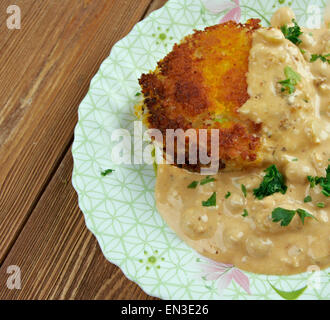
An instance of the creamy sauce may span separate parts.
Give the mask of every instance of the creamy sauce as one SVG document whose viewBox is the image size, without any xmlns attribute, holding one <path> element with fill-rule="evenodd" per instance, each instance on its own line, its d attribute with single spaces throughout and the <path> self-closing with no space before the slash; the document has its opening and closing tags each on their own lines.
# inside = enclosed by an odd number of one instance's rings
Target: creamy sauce
<svg viewBox="0 0 330 320">
<path fill-rule="evenodd" d="M 253 272 L 267 274 L 292 274 L 307 271 L 308 266 L 315 265 L 325 268 L 330 266 L 330 199 L 322 194 L 320 186 L 311 189 L 306 176 L 325 176 L 325 168 L 329 165 L 330 152 L 330 64 L 319 60 L 310 63 L 311 54 L 330 54 L 330 29 L 325 28 L 314 30 L 303 29 L 302 44 L 298 47 L 284 37 L 281 31 L 275 27 L 291 23 L 294 15 L 290 8 L 281 8 L 272 18 L 272 28 L 255 31 L 249 62 L 249 71 L 247 78 L 250 98 L 240 110 L 243 116 L 257 123 L 263 123 L 261 161 L 263 168 L 245 170 L 241 172 L 222 172 L 213 177 L 217 180 L 191 190 L 187 186 L 193 181 L 201 181 L 204 177 L 169 165 L 159 165 L 156 188 L 156 201 L 158 210 L 172 229 L 192 247 L 202 254 L 217 261 L 233 264 L 240 268 Z M 264 170 L 271 164 L 275 164 L 285 177 L 288 188 L 286 194 L 276 193 L 258 201 L 253 194 L 253 189 L 258 188 L 264 176 Z M 277 206 L 290 210 L 303 209 L 314 215 L 317 219 L 306 218 L 304 226 L 297 214 L 288 226 L 284 227 L 272 221 L 271 213 Z M 284 69 L 288 66 L 301 75 L 301 79 L 296 86 L 296 91 L 291 95 L 281 92 L 281 86 L 278 82 L 286 79 Z M 203 207 L 201 202 L 208 199 L 215 191 L 217 195 L 217 207 Z M 308 194 L 314 201 L 305 204 L 304 199 Z M 241 189 L 242 184 L 246 186 L 247 196 L 245 197 Z M 324 208 L 320 208 L 315 205 L 321 202 L 325 204 Z M 224 198 L 228 191 L 232 194 L 229 198 Z M 243 216 L 244 210 L 248 211 L 248 216 Z M 325 25 L 330 21 L 326 16 Z"/>
</svg>

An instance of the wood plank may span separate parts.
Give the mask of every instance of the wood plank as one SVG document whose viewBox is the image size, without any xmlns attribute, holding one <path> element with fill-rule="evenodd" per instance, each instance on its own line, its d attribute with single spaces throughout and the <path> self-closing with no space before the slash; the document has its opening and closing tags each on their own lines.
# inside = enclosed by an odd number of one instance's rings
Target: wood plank
<svg viewBox="0 0 330 320">
<path fill-rule="evenodd" d="M 165 4 L 168 0 L 153 0 L 148 9 L 145 15 L 147 16 L 152 12 L 164 6 Z"/>
<path fill-rule="evenodd" d="M 76 193 L 71 185 L 72 159 L 70 150 L 66 155 L 58 170 L 50 183 L 5 261 L 0 269 L 0 299 L 140 299 L 155 299 L 148 296 L 134 283 L 126 279 L 120 270 L 105 259 L 94 236 L 89 232 L 85 226 L 83 215 L 78 208 Z M 9 290 L 6 286 L 7 276 L 7 268 L 11 265 L 16 265 L 20 267 L 21 271 L 22 286 L 21 290 Z"/>
<path fill-rule="evenodd" d="M 151 0 L 129 1 L 107 0 L 77 0 L 73 2 L 69 0 L 54 1 L 50 0 L 37 1 L 21 0 L 19 4 L 23 17 L 21 30 L 7 31 L 4 23 L 0 24 L 0 164 L 0 265 L 23 227 L 72 140 L 72 134 L 77 118 L 77 108 L 87 91 L 91 79 L 98 69 L 100 64 L 108 54 L 112 45 L 126 34 L 142 16 L 146 11 Z M 6 12 L 6 8 L 13 1 L 3 0 L 0 3 L 0 14 Z"/>
</svg>

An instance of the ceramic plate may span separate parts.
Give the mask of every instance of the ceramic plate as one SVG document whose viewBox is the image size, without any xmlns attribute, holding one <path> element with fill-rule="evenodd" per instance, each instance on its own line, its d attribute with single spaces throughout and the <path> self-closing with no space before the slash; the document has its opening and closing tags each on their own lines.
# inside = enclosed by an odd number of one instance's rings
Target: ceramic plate
<svg viewBox="0 0 330 320">
<path fill-rule="evenodd" d="M 119 266 L 128 278 L 138 284 L 147 294 L 164 299 L 330 299 L 330 269 L 320 272 L 313 272 L 289 276 L 268 276 L 249 273 L 238 269 L 231 265 L 214 262 L 202 257 L 184 243 L 169 229 L 156 210 L 154 197 L 155 175 L 153 165 L 117 165 L 112 162 L 111 152 L 118 142 L 113 140 L 112 134 L 115 129 L 122 128 L 133 132 L 134 108 L 141 98 L 137 94 L 140 90 L 138 79 L 142 73 L 155 68 L 157 61 L 164 57 L 171 49 L 173 44 L 192 32 L 228 19 L 234 19 L 244 22 L 250 18 L 261 18 L 263 26 L 267 26 L 273 12 L 282 5 L 291 6 L 295 12 L 300 26 L 319 22 L 317 16 L 325 5 L 325 0 L 315 0 L 311 6 L 309 0 L 277 0 L 213 1 L 214 7 L 207 6 L 200 0 L 170 0 L 163 8 L 155 12 L 134 27 L 130 34 L 116 44 L 91 83 L 90 89 L 79 108 L 79 119 L 75 131 L 75 137 L 72 151 L 74 159 L 73 184 L 79 196 L 79 205 L 85 217 L 86 225 L 96 237 L 105 256 L 109 261 Z M 102 177 L 101 172 L 110 168 L 116 170 L 111 174 Z"/>
</svg>

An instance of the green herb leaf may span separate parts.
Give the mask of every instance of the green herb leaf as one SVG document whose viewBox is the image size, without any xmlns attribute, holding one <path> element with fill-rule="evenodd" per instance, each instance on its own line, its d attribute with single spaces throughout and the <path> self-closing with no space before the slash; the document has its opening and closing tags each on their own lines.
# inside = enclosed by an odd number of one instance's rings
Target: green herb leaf
<svg viewBox="0 0 330 320">
<path fill-rule="evenodd" d="M 207 184 L 208 183 L 216 181 L 216 179 L 214 178 L 209 177 L 211 176 L 207 176 L 207 177 L 202 180 L 201 180 L 200 184 L 203 185 Z"/>
<path fill-rule="evenodd" d="M 281 208 L 277 208 L 273 210 L 272 215 L 272 221 L 275 222 L 281 222 L 281 226 L 288 226 L 292 220 L 296 213 L 296 211 L 292 210 L 288 210 Z"/>
<path fill-rule="evenodd" d="M 243 217 L 247 217 L 249 214 L 247 210 L 248 209 L 244 209 L 244 213 L 242 215 Z"/>
<path fill-rule="evenodd" d="M 304 199 L 304 203 L 307 203 L 312 201 L 312 199 L 310 195 L 306 196 Z"/>
<path fill-rule="evenodd" d="M 300 80 L 301 82 L 301 78 L 300 74 L 296 73 L 291 67 L 287 66 L 286 68 L 285 66 L 284 72 L 287 78 L 292 79 L 292 80 L 295 84 L 299 82 Z"/>
<path fill-rule="evenodd" d="M 326 177 L 324 178 L 320 181 L 320 185 L 323 189 L 322 193 L 326 196 L 329 197 L 330 197 L 330 165 L 328 165 L 328 168 L 326 170 Z"/>
<path fill-rule="evenodd" d="M 322 208 L 326 207 L 325 206 L 325 203 L 321 202 L 319 203 L 317 203 L 317 207 Z"/>
<path fill-rule="evenodd" d="M 282 86 L 281 91 L 283 92 L 287 91 L 289 94 L 293 94 L 294 93 L 296 89 L 295 90 L 295 85 L 292 83 L 290 79 L 287 79 L 279 82 Z"/>
<path fill-rule="evenodd" d="M 211 176 L 207 176 L 207 177 L 200 181 L 200 185 L 204 185 L 208 183 L 216 181 L 216 179 L 214 178 L 209 177 Z M 194 189 L 198 186 L 199 182 L 197 181 L 193 181 L 189 186 L 188 184 L 188 188 L 193 189 Z"/>
<path fill-rule="evenodd" d="M 287 78 L 288 79 L 279 82 L 282 86 L 282 92 L 288 91 L 287 92 L 290 94 L 294 93 L 296 90 L 295 86 L 297 85 L 300 80 L 301 82 L 301 78 L 300 74 L 296 73 L 291 67 L 287 66 L 284 70 L 285 75 Z"/>
<path fill-rule="evenodd" d="M 309 217 L 314 219 L 317 220 L 313 215 L 302 209 L 293 210 L 289 210 L 281 208 L 277 208 L 273 210 L 272 215 L 272 221 L 275 222 L 281 222 L 281 226 L 288 226 L 291 222 L 296 213 L 298 214 L 302 222 L 303 225 L 304 223 L 305 218 Z"/>
<path fill-rule="evenodd" d="M 259 187 L 259 188 L 253 190 L 254 195 L 257 199 L 261 200 L 266 197 L 278 192 L 285 194 L 287 190 L 287 186 L 285 184 L 284 178 L 282 174 L 280 173 L 275 165 L 271 166 L 265 170 L 266 174 L 262 182 Z"/>
<path fill-rule="evenodd" d="M 225 199 L 227 199 L 231 196 L 231 192 L 228 191 L 226 195 L 225 194 Z"/>
<path fill-rule="evenodd" d="M 330 59 L 326 59 L 329 57 L 330 57 L 330 54 L 324 55 L 316 54 L 312 54 L 310 61 L 310 62 L 314 62 L 318 60 L 319 59 L 323 62 L 328 62 L 330 65 Z"/>
<path fill-rule="evenodd" d="M 141 96 L 141 92 L 138 92 L 134 95 L 137 96 Z"/>
<path fill-rule="evenodd" d="M 316 186 L 315 179 L 314 177 L 310 176 L 307 177 L 307 178 L 310 183 L 310 188 L 314 188 Z"/>
<path fill-rule="evenodd" d="M 313 188 L 317 185 L 319 185 L 323 188 L 322 192 L 326 197 L 330 197 L 330 166 L 329 164 L 326 170 L 326 177 L 316 177 L 308 176 L 307 178 L 310 183 L 310 187 Z"/>
<path fill-rule="evenodd" d="M 108 169 L 101 172 L 102 177 L 103 176 L 106 176 L 110 174 L 116 170 Z"/>
<path fill-rule="evenodd" d="M 207 201 L 202 201 L 202 205 L 205 207 L 217 206 L 216 205 L 216 193 L 215 191 Z"/>
<path fill-rule="evenodd" d="M 285 25 L 281 27 L 281 30 L 286 39 L 290 40 L 290 41 L 296 45 L 298 45 L 302 43 L 301 39 L 299 39 L 300 35 L 304 34 L 303 33 L 301 30 L 301 29 L 295 20 L 293 20 L 291 21 L 295 24 L 294 25 L 293 27 L 288 27 L 288 25 Z"/>
<path fill-rule="evenodd" d="M 304 223 L 304 219 L 308 217 L 312 218 L 316 220 L 317 220 L 313 215 L 302 209 L 298 209 L 297 212 L 302 222 L 303 225 Z"/>
<path fill-rule="evenodd" d="M 198 181 L 194 181 L 188 185 L 188 188 L 191 189 L 195 189 L 198 185 Z"/>
<path fill-rule="evenodd" d="M 245 186 L 246 185 L 241 184 L 241 189 L 245 198 L 247 197 L 247 190 Z"/>
</svg>

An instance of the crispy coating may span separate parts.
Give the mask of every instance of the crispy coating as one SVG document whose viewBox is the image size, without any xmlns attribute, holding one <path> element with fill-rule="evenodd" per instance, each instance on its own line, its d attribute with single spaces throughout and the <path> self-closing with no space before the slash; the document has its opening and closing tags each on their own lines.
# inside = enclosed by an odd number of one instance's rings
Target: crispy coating
<svg viewBox="0 0 330 320">
<path fill-rule="evenodd" d="M 249 99 L 246 76 L 248 69 L 249 53 L 252 46 L 252 36 L 254 31 L 260 27 L 259 20 L 251 19 L 244 25 L 231 21 L 226 23 L 210 27 L 186 37 L 180 44 L 176 44 L 171 52 L 164 59 L 159 62 L 155 71 L 142 75 L 139 81 L 144 95 L 144 114 L 148 128 L 157 128 L 165 135 L 167 129 L 219 129 L 220 146 L 220 158 L 221 168 L 236 169 L 256 165 L 258 161 L 258 152 L 260 145 L 260 140 L 258 136 L 261 126 L 240 118 L 238 111 L 241 106 Z M 187 164 L 182 166 L 195 171 L 200 168 L 201 164 L 191 165 Z M 208 155 L 210 152 L 210 139 L 208 139 Z"/>
</svg>

